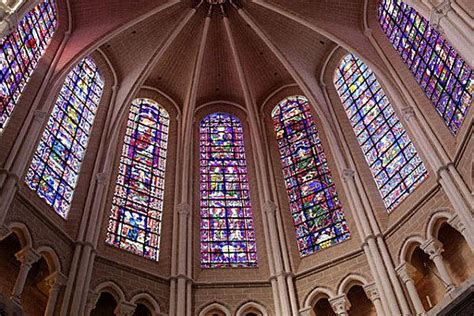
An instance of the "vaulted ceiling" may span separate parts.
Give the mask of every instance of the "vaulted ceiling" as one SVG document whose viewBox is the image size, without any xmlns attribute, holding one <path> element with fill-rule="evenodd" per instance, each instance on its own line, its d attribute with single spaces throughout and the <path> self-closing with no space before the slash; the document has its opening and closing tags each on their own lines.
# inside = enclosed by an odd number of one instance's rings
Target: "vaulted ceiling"
<svg viewBox="0 0 474 316">
<path fill-rule="evenodd" d="M 290 56 L 293 62 L 315 74 L 328 54 L 337 45 L 328 38 L 341 39 L 352 45 L 365 40 L 361 28 L 364 0 L 256 0 L 252 1 L 208 0 L 201 1 L 191 0 L 180 1 L 144 0 L 129 1 L 117 0 L 82 0 L 70 2 L 72 26 L 71 38 L 58 65 L 66 68 L 76 56 L 98 47 L 108 56 L 122 86 L 137 88 L 142 85 L 148 85 L 159 89 L 174 99 L 179 106 L 186 105 L 194 73 L 198 68 L 200 49 L 202 56 L 197 84 L 196 105 L 222 100 L 244 105 L 245 101 L 238 66 L 242 69 L 253 100 L 257 104 L 261 104 L 270 93 L 281 86 L 294 83 L 293 78 L 275 53 L 241 14 L 246 14 L 284 56 Z M 126 94 L 119 94 L 118 102 L 126 100 Z M 314 26 L 310 28 L 293 17 L 298 18 Z M 209 27 L 206 33 L 205 20 L 210 15 Z M 239 57 L 240 63 L 236 63 L 235 55 Z M 224 26 L 228 22 L 229 30 Z"/>
</svg>

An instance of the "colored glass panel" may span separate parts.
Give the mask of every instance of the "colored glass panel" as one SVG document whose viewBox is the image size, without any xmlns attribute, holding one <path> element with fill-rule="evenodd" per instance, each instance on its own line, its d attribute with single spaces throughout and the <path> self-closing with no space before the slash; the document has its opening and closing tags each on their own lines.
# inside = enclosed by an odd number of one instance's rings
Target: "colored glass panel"
<svg viewBox="0 0 474 316">
<path fill-rule="evenodd" d="M 214 113 L 204 118 L 200 125 L 200 170 L 201 248 L 201 267 L 206 268 L 239 267 L 257 267 L 257 256 L 254 227 L 249 191 L 242 125 L 236 117 L 223 113 Z"/>
<path fill-rule="evenodd" d="M 295 228 L 298 246 L 301 256 L 307 256 L 321 249 L 327 248 L 348 239 L 350 235 L 339 198 L 327 162 L 313 117 L 312 117 L 308 100 L 302 96 L 294 96 L 282 100 L 272 111 L 273 122 L 280 153 L 281 162 L 290 204 L 290 210 Z"/>
<path fill-rule="evenodd" d="M 154 101 L 149 99 L 140 98 L 133 101 L 130 110 L 119 169 L 119 174 L 117 179 L 108 229 L 107 243 L 158 262 L 161 230 L 167 147 L 170 120 L 167 111 Z"/>
<path fill-rule="evenodd" d="M 29 12 L 21 20 L 14 31 L 0 40 L 1 51 L 0 56 L 0 133 L 4 128 L 28 81 L 51 40 L 57 27 L 57 18 L 55 4 L 54 0 L 46 0 L 37 5 Z"/>
<path fill-rule="evenodd" d="M 415 10 L 400 0 L 385 0 L 380 2 L 378 13 L 381 27 L 392 44 L 415 77 L 427 96 L 431 101 L 449 129 L 453 134 L 457 133 L 461 126 L 472 101 L 472 95 L 474 91 L 474 74 L 471 68 L 459 55 L 436 29 L 430 25 L 428 21 Z"/>
<path fill-rule="evenodd" d="M 68 74 L 62 87 L 30 165 L 26 178 L 27 185 L 49 204 L 53 207 L 58 214 L 66 218 L 69 211 L 73 195 L 80 169 L 86 150 L 96 111 L 102 95 L 104 82 L 95 63 L 90 57 L 86 57 Z"/>
<path fill-rule="evenodd" d="M 397 116 L 373 72 L 359 59 L 351 54 L 344 57 L 336 71 L 334 81 L 339 95 L 343 103 L 348 117 L 352 125 L 385 205 L 389 212 L 401 202 L 420 184 L 428 177 L 427 170 L 409 137 Z"/>
</svg>

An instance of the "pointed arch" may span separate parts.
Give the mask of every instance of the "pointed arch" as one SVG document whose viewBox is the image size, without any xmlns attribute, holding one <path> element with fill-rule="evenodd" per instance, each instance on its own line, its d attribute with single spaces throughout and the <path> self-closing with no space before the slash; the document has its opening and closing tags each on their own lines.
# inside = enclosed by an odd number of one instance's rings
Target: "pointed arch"
<svg viewBox="0 0 474 316">
<path fill-rule="evenodd" d="M 350 235 L 336 188 L 331 175 L 315 123 L 311 113 L 308 100 L 303 96 L 292 96 L 284 99 L 274 107 L 271 115 L 274 123 L 274 129 L 278 144 L 285 183 L 290 203 L 290 210 L 295 228 L 298 246 L 301 256 L 307 256 L 321 249 L 327 248 L 348 239 Z"/>
<path fill-rule="evenodd" d="M 414 9 L 402 1 L 398 0 L 381 0 L 378 9 L 379 23 L 383 31 L 404 62 L 408 67 L 432 104 L 451 132 L 456 135 L 460 128 L 472 103 L 472 92 L 474 88 L 474 73 L 471 68 L 437 29 L 430 25 L 429 21 L 422 16 Z"/>
<path fill-rule="evenodd" d="M 199 311 L 199 316 L 208 316 L 207 313 L 212 311 L 215 310 L 221 311 L 221 312 L 225 314 L 225 316 L 231 316 L 231 313 L 229 309 L 224 305 L 218 302 L 214 302 L 202 308 L 200 312 Z"/>
<path fill-rule="evenodd" d="M 154 100 L 146 98 L 138 98 L 132 102 L 129 113 L 119 169 L 119 174 L 117 178 L 108 229 L 106 241 L 109 244 L 147 258 L 158 261 L 159 255 L 163 206 L 168 138 L 170 119 L 168 112 Z"/>
<path fill-rule="evenodd" d="M 326 287 L 321 287 L 321 286 L 313 289 L 306 297 L 304 301 L 304 305 L 303 308 L 307 308 L 311 307 L 312 308 L 317 301 L 318 300 L 323 296 L 329 299 L 336 297 L 336 293 L 333 290 Z"/>
<path fill-rule="evenodd" d="M 14 109 L 39 61 L 44 54 L 58 26 L 56 4 L 55 0 L 43 0 L 27 13 L 19 22 L 17 27 L 9 34 L 0 40 L 0 65 L 1 69 L 0 80 L 0 133 L 4 129 Z"/>
<path fill-rule="evenodd" d="M 337 293 L 339 295 L 347 294 L 347 293 L 353 285 L 359 285 L 363 287 L 364 286 L 368 284 L 369 284 L 367 280 L 364 276 L 355 273 L 351 273 L 348 275 L 339 283 Z"/>
<path fill-rule="evenodd" d="M 268 316 L 268 312 L 264 306 L 257 302 L 251 301 L 250 301 L 241 305 L 237 310 L 235 315 L 238 316 L 245 316 L 245 313 L 254 310 L 260 312 L 262 316 Z"/>
<path fill-rule="evenodd" d="M 257 253 L 252 210 L 250 198 L 247 164 L 243 136 L 243 128 L 240 120 L 236 117 L 227 113 L 218 112 L 205 116 L 200 123 L 200 177 L 201 233 L 201 266 L 205 268 L 232 267 L 257 267 Z"/>
<path fill-rule="evenodd" d="M 342 58 L 334 76 L 334 82 L 339 96 L 344 106 L 346 114 L 353 128 L 377 187 L 387 209 L 390 212 L 415 190 L 428 176 L 428 172 L 408 134 L 399 119 L 372 70 L 363 62 L 353 54 L 348 54 Z"/>
</svg>

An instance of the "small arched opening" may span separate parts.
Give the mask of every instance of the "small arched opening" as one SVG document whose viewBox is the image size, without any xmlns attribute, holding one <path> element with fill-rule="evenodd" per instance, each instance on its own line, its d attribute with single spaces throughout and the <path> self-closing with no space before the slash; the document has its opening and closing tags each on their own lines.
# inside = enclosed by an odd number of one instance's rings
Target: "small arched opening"
<svg viewBox="0 0 474 316">
<path fill-rule="evenodd" d="M 21 250 L 22 246 L 20 240 L 16 234 L 12 233 L 0 241 L 0 299 L 2 295 L 5 301 L 11 293 L 13 289 L 20 269 L 21 263 L 16 259 L 15 254 Z"/>
<path fill-rule="evenodd" d="M 41 257 L 38 261 L 34 263 L 28 273 L 28 275 L 23 292 L 21 296 L 22 307 L 26 315 L 39 316 L 44 315 L 48 301 L 50 285 L 49 286 L 47 277 L 51 274 L 47 263 L 44 257 Z"/>
<path fill-rule="evenodd" d="M 437 271 L 435 264 L 430 259 L 428 255 L 418 246 L 414 249 L 409 262 L 412 266 L 409 270 L 410 276 L 413 280 L 417 292 L 426 312 L 430 310 L 441 301 L 445 293 L 445 289 Z"/>
<path fill-rule="evenodd" d="M 133 316 L 151 316 L 153 315 L 150 309 L 146 305 L 142 303 L 138 303 L 134 313 Z"/>
<path fill-rule="evenodd" d="M 360 285 L 353 285 L 349 290 L 346 295 L 348 300 L 350 304 L 349 314 L 352 316 L 376 316 L 376 311 L 374 306 L 367 296 L 362 286 Z"/>
<path fill-rule="evenodd" d="M 336 315 L 332 308 L 328 297 L 326 296 L 322 296 L 318 298 L 313 307 L 313 311 L 315 316 L 331 316 Z"/>
<path fill-rule="evenodd" d="M 115 316 L 115 310 L 117 307 L 117 301 L 113 295 L 107 292 L 102 292 L 97 302 L 95 307 L 92 311 L 90 315 L 93 316 Z"/>
<path fill-rule="evenodd" d="M 474 274 L 474 257 L 470 248 L 463 236 L 455 229 L 447 223 L 443 223 L 438 232 L 438 239 L 443 245 L 444 250 L 442 255 L 453 281 L 454 281 L 456 286 L 458 286 L 468 279 L 472 275 Z"/>
</svg>

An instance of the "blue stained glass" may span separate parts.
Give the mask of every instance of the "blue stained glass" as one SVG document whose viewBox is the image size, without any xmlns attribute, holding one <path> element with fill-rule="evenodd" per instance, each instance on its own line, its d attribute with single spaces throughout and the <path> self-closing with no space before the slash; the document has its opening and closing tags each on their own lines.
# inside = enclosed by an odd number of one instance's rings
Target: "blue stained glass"
<svg viewBox="0 0 474 316">
<path fill-rule="evenodd" d="M 28 81 L 36 67 L 40 58 L 42 57 L 56 30 L 57 26 L 57 18 L 55 1 L 51 0 L 45 0 L 36 6 L 23 17 L 14 31 L 0 40 L 1 51 L 0 54 L 0 65 L 1 69 L 0 78 L 0 133 L 4 129 Z"/>
<path fill-rule="evenodd" d="M 290 210 L 295 228 L 298 246 L 301 256 L 307 256 L 321 249 L 327 248 L 350 238 L 350 234 L 339 198 L 327 162 L 310 108 L 308 101 L 304 96 L 294 96 L 283 99 L 273 110 L 272 116 L 280 153 L 281 162 L 290 204 Z"/>
<path fill-rule="evenodd" d="M 350 120 L 382 198 L 388 211 L 392 210 L 401 202 L 420 184 L 427 178 L 428 172 L 404 128 L 398 118 L 373 72 L 360 60 L 351 53 L 344 57 L 335 73 L 334 81 L 339 95 L 345 107 L 347 116 Z"/>
<path fill-rule="evenodd" d="M 472 103 L 472 96 L 474 92 L 474 73 L 471 68 L 459 55 L 436 29 L 430 25 L 428 21 L 415 10 L 400 0 L 382 0 L 378 10 L 380 26 L 394 47 L 399 53 L 434 106 L 452 133 L 457 134 Z"/>
<path fill-rule="evenodd" d="M 94 118 L 102 93 L 104 82 L 98 68 L 92 58 L 86 57 L 73 68 L 66 78 L 48 121 L 31 163 L 25 180 L 28 186 L 50 205 L 54 208 L 56 212 L 65 219 L 68 214 L 80 169 L 85 153 Z"/>
<path fill-rule="evenodd" d="M 160 241 L 164 191 L 167 146 L 170 120 L 167 111 L 152 99 L 139 98 L 132 102 L 130 110 L 119 169 L 119 174 L 117 178 L 106 242 L 117 247 L 158 262 Z"/>
<path fill-rule="evenodd" d="M 201 245 L 201 267 L 206 268 L 245 267 L 257 267 L 257 254 L 252 211 L 251 206 L 242 126 L 240 121 L 234 116 L 223 113 L 214 113 L 204 118 L 200 125 L 200 167 Z"/>
</svg>

